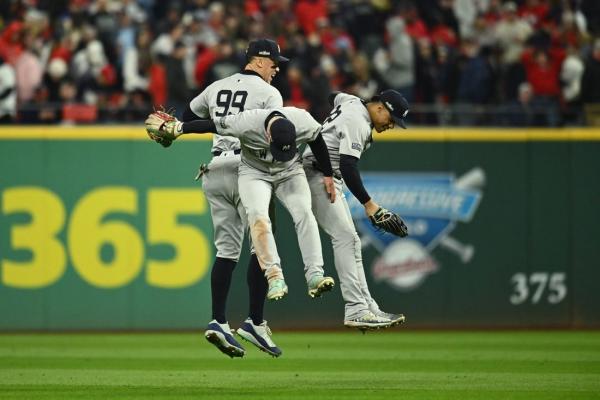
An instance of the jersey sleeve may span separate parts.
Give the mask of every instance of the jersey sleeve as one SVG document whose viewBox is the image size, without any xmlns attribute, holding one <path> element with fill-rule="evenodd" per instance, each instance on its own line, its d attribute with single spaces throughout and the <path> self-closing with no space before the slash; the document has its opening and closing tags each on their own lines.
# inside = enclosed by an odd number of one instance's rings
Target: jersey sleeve
<svg viewBox="0 0 600 400">
<path fill-rule="evenodd" d="M 209 105 L 208 98 L 209 88 L 208 88 L 191 100 L 190 104 L 190 108 L 199 118 L 203 118 L 205 119 L 210 117 L 209 109 Z"/>
<path fill-rule="evenodd" d="M 214 120 L 216 126 L 217 134 L 224 136 L 229 136 L 239 138 L 243 137 L 246 133 L 254 131 L 259 132 L 261 131 L 261 114 L 263 125 L 264 123 L 264 110 L 249 110 L 233 115 L 229 115 L 222 117 L 216 117 Z M 264 132 L 264 127 L 262 129 Z"/>
<path fill-rule="evenodd" d="M 345 124 L 339 127 L 338 128 L 337 133 L 340 137 L 339 155 L 343 154 L 355 157 L 359 159 L 365 149 L 363 147 L 363 140 L 364 134 L 362 134 L 362 130 L 371 128 L 359 123 L 357 124 Z"/>
<path fill-rule="evenodd" d="M 339 105 L 343 103 L 351 100 L 358 99 L 356 96 L 350 95 L 346 93 L 339 93 L 335 96 L 334 101 L 334 107 Z"/>
</svg>

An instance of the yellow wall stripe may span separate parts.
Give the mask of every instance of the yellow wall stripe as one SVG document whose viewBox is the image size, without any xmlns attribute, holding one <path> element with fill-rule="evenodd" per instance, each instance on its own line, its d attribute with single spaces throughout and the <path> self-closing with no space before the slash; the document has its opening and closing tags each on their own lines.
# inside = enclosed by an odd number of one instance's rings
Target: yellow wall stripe
<svg viewBox="0 0 600 400">
<path fill-rule="evenodd" d="M 519 128 L 505 129 L 495 128 L 491 129 L 479 128 L 410 128 L 406 130 L 397 129 L 389 132 L 374 133 L 374 141 L 429 141 L 433 142 L 448 141 L 491 141 L 495 142 L 550 141 L 600 141 L 600 128 L 527 129 Z M 98 125 L 90 126 L 0 126 L 0 140 L 38 140 L 42 139 L 59 140 L 149 140 L 142 124 L 127 126 Z M 211 133 L 201 135 L 185 135 L 184 140 L 198 140 L 207 141 L 212 139 Z"/>
</svg>

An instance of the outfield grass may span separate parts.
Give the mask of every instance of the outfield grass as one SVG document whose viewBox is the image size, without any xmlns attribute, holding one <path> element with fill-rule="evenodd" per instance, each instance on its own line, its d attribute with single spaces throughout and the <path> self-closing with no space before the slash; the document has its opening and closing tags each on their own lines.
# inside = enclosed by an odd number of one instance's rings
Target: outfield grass
<svg viewBox="0 0 600 400">
<path fill-rule="evenodd" d="M 108 399 L 204 398 L 217 399 L 345 399 L 591 399 L 600 399 L 600 332 L 410 332 L 400 330 L 363 334 L 353 332 L 309 333 L 276 333 L 274 338 L 285 354 L 280 358 L 274 359 L 247 345 L 247 356 L 242 359 L 229 359 L 206 342 L 201 334 L 50 334 L 0 335 L 0 399 Z"/>
</svg>

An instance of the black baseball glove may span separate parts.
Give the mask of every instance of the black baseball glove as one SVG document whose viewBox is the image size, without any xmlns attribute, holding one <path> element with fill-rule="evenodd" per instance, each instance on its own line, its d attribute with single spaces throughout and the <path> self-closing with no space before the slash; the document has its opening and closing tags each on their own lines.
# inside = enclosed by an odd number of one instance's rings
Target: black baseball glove
<svg viewBox="0 0 600 400">
<path fill-rule="evenodd" d="M 369 217 L 370 220 L 373 226 L 380 230 L 402 237 L 406 237 L 408 234 L 408 229 L 407 227 L 400 217 L 400 216 L 382 207 L 380 207 L 376 212 L 376 213 Z"/>
</svg>

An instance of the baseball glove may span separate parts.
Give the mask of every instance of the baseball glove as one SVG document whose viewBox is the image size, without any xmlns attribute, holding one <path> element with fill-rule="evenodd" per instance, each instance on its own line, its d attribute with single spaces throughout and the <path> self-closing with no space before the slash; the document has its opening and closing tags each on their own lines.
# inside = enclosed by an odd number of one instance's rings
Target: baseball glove
<svg viewBox="0 0 600 400">
<path fill-rule="evenodd" d="M 171 113 L 160 110 L 150 113 L 145 122 L 146 130 L 149 137 L 164 147 L 169 147 L 175 139 L 179 136 L 180 132 L 177 131 L 181 129 L 181 124 Z"/>
<path fill-rule="evenodd" d="M 380 207 L 376 212 L 376 213 L 369 217 L 370 221 L 374 227 L 378 230 L 382 230 L 389 233 L 402 237 L 406 237 L 408 234 L 408 229 L 407 227 L 400 217 L 400 216 L 382 207 Z"/>
</svg>

